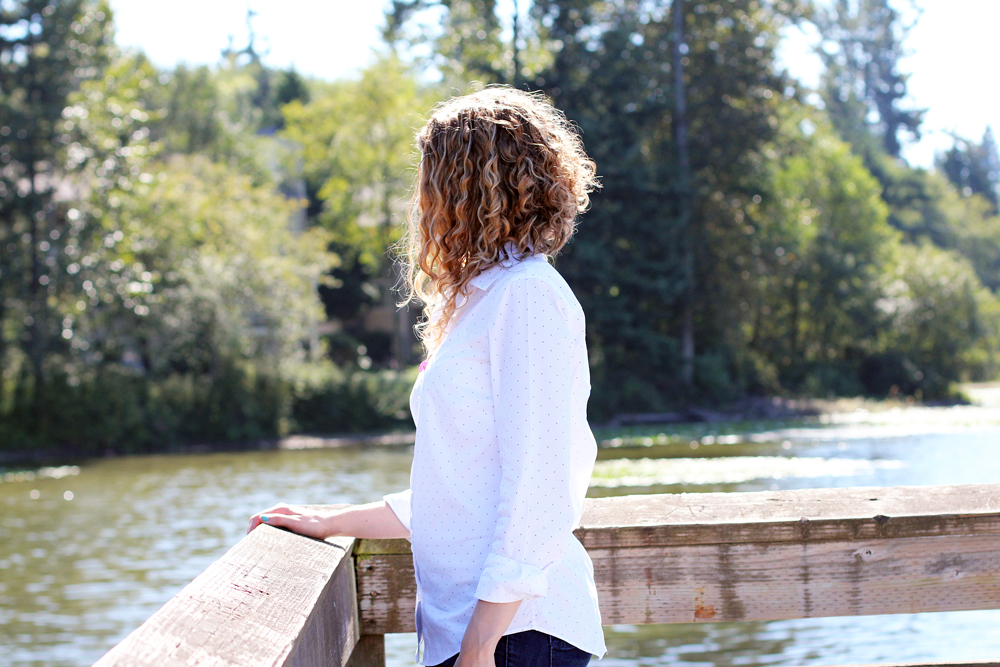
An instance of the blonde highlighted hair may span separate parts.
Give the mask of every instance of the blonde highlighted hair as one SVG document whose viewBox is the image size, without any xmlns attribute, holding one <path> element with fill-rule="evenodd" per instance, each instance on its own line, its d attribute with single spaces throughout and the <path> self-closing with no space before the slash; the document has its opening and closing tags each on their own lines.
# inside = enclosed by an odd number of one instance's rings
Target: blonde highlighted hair
<svg viewBox="0 0 1000 667">
<path fill-rule="evenodd" d="M 472 94 L 449 99 L 437 106 L 417 137 L 420 161 L 405 234 L 400 247 L 404 269 L 405 304 L 418 299 L 424 303 L 424 317 L 417 331 L 428 355 L 435 350 L 455 313 L 458 295 L 467 295 L 471 278 L 508 258 L 508 243 L 520 254 L 539 253 L 553 257 L 575 233 L 577 215 L 589 207 L 589 193 L 598 187 L 594 164 L 585 153 L 581 140 L 562 114 L 540 94 L 527 93 L 505 86 L 493 86 Z"/>
</svg>

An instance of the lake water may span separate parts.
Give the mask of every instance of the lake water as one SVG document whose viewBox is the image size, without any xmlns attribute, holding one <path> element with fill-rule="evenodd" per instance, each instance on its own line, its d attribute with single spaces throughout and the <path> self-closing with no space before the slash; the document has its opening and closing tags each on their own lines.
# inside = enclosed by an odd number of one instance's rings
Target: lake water
<svg viewBox="0 0 1000 667">
<path fill-rule="evenodd" d="M 366 502 L 407 486 L 411 452 L 406 446 L 123 458 L 85 462 L 61 468 L 0 471 L 0 666 L 80 667 L 93 663 L 243 536 L 248 514 L 281 500 L 300 503 Z M 984 405 L 956 408 L 911 408 L 881 412 L 850 411 L 810 424 L 753 424 L 597 434 L 610 445 L 601 450 L 590 495 L 695 491 L 751 491 L 792 488 L 982 483 L 1000 481 L 1000 390 L 982 388 L 975 394 Z M 648 665 L 706 666 L 821 665 L 874 662 L 987 660 L 1000 658 L 1000 611 L 987 611 L 767 622 L 606 627 L 609 654 L 599 664 L 609 667 Z M 387 636 L 387 662 L 390 667 L 413 665 L 414 635 Z"/>
</svg>

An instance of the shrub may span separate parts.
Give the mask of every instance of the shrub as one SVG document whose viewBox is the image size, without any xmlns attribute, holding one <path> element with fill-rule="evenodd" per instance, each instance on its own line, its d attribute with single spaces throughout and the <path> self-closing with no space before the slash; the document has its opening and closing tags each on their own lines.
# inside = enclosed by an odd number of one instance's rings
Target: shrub
<svg viewBox="0 0 1000 667">
<path fill-rule="evenodd" d="M 296 432 L 318 434 L 365 431 L 412 426 L 408 403 L 409 394 L 416 377 L 416 368 L 401 372 L 390 370 L 371 371 L 345 370 L 328 363 L 304 366 L 296 371 L 291 412 L 291 425 Z"/>
</svg>

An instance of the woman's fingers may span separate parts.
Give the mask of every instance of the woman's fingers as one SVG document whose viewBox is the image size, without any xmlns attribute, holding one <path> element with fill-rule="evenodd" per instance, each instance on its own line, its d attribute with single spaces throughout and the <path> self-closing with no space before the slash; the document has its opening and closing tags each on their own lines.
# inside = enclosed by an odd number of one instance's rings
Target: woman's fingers
<svg viewBox="0 0 1000 667">
<path fill-rule="evenodd" d="M 285 528 L 299 534 L 320 539 L 325 538 L 327 529 L 323 517 L 311 512 L 307 512 L 302 508 L 281 504 L 269 510 L 256 514 L 251 517 L 247 532 L 250 532 L 263 523 L 273 526 Z"/>
<path fill-rule="evenodd" d="M 280 503 L 259 514 L 296 514 L 301 513 L 301 508 L 283 503 Z"/>
<path fill-rule="evenodd" d="M 262 523 L 261 516 L 269 516 L 291 515 L 297 513 L 298 508 L 282 503 L 278 504 L 264 511 L 257 513 L 250 517 L 247 533 L 249 533 Z"/>
<path fill-rule="evenodd" d="M 296 517 L 290 515 L 280 514 L 270 514 L 264 513 L 260 518 L 261 522 L 272 526 L 281 527 L 287 527 L 296 520 Z"/>
</svg>

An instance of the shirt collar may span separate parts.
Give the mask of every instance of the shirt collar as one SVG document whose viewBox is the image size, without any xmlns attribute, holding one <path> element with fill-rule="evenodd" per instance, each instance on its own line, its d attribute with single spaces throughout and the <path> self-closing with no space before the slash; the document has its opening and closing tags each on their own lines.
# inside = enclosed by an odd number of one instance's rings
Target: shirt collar
<svg viewBox="0 0 1000 667">
<path fill-rule="evenodd" d="M 519 254 L 515 245 L 513 242 L 507 242 L 505 247 L 508 257 L 500 262 L 489 267 L 470 280 L 469 284 L 481 290 L 486 291 L 504 271 L 524 261 L 531 261 L 539 259 L 544 260 L 544 255 L 537 253 L 532 253 L 523 255 Z"/>
</svg>

